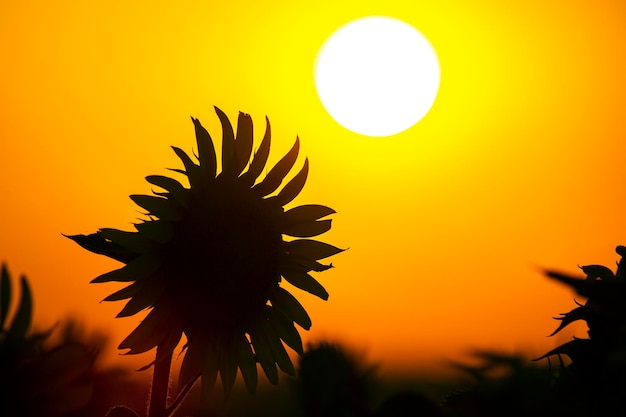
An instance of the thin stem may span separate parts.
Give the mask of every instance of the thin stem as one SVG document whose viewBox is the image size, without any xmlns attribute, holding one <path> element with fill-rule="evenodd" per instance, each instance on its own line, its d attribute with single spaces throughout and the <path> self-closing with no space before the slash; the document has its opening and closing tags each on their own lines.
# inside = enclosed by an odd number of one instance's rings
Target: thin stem
<svg viewBox="0 0 626 417">
<path fill-rule="evenodd" d="M 194 378 L 183 387 L 180 391 L 177 397 L 167 408 L 167 415 L 171 415 L 178 407 L 187 395 L 189 391 L 200 377 L 200 373 L 197 373 Z"/>
<path fill-rule="evenodd" d="M 172 358 L 172 352 L 169 352 L 164 359 L 155 362 L 148 414 L 149 417 L 168 417 L 167 412 L 167 401 L 170 369 Z M 158 359 L 161 348 L 163 347 L 160 344 L 157 348 L 157 352 L 156 356 Z"/>
</svg>

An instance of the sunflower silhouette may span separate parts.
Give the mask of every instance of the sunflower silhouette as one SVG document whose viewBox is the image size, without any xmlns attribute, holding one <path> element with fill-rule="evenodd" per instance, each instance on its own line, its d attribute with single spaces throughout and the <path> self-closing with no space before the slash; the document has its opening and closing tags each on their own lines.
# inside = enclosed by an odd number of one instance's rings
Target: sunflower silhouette
<svg viewBox="0 0 626 417">
<path fill-rule="evenodd" d="M 156 175 L 146 177 L 147 181 L 161 189 L 150 195 L 130 195 L 131 199 L 146 211 L 146 218 L 135 225 L 136 230 L 129 232 L 105 227 L 94 234 L 67 236 L 85 249 L 121 261 L 125 266 L 92 279 L 93 284 L 114 281 L 130 283 L 126 287 L 106 297 L 105 301 L 129 300 L 117 317 L 131 316 L 145 309 L 150 309 L 144 320 L 118 345 L 132 355 L 158 348 L 155 361 L 146 367 L 166 362 L 169 370 L 172 353 L 184 334 L 187 340 L 179 378 L 181 389 L 188 389 L 200 376 L 203 395 L 212 389 L 219 374 L 226 396 L 231 391 L 239 368 L 250 394 L 257 388 L 257 362 L 271 383 L 278 383 L 278 369 L 293 376 L 294 368 L 284 344 L 302 356 L 304 348 L 296 325 L 307 330 L 312 326 L 309 315 L 295 297 L 281 285 L 283 279 L 294 286 L 326 300 L 329 294 L 309 272 L 322 272 L 333 266 L 319 261 L 344 250 L 311 238 L 330 230 L 332 209 L 321 205 L 304 205 L 285 210 L 285 206 L 299 194 L 305 184 L 309 167 L 307 159 L 299 172 L 280 189 L 282 183 L 295 164 L 299 150 L 299 139 L 282 159 L 258 182 L 269 156 L 271 133 L 269 121 L 266 117 L 266 132 L 253 156 L 253 124 L 250 116 L 240 112 L 235 132 L 225 113 L 214 107 L 223 129 L 221 172 L 218 173 L 216 153 L 211 136 L 196 118 L 192 118 L 197 141 L 197 162 L 181 149 L 172 147 L 185 169 L 171 169 L 187 177 L 189 188 L 174 178 Z"/>
</svg>

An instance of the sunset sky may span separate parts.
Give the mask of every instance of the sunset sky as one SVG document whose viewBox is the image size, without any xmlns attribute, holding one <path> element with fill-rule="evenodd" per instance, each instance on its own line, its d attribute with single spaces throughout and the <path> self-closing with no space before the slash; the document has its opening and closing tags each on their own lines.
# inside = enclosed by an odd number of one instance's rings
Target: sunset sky
<svg viewBox="0 0 626 417">
<path fill-rule="evenodd" d="M 124 303 L 98 303 L 119 286 L 112 284 L 88 284 L 93 277 L 119 266 L 116 262 L 84 251 L 61 234 L 91 233 L 104 226 L 129 230 L 141 214 L 127 195 L 151 192 L 144 176 L 182 165 L 169 146 L 196 149 L 191 116 L 198 117 L 219 144 L 221 129 L 212 106 L 218 106 L 235 121 L 239 110 L 252 115 L 258 142 L 263 135 L 265 115 L 271 120 L 273 140 L 269 163 L 276 162 L 300 136 L 302 160 L 310 158 L 308 185 L 293 204 L 323 204 L 334 208 L 333 229 L 319 239 L 350 250 L 332 258 L 335 268 L 317 276 L 331 295 L 327 303 L 301 291 L 296 295 L 310 313 L 314 325 L 304 340 L 340 340 L 363 352 L 384 371 L 445 369 L 445 359 L 460 359 L 471 348 L 491 348 L 537 356 L 571 337 L 572 333 L 546 338 L 558 324 L 551 318 L 574 307 L 573 293 L 541 275 L 543 266 L 576 273 L 578 265 L 600 263 L 611 267 L 618 261 L 614 246 L 626 243 L 626 9 L 622 1 L 395 1 L 240 1 L 236 2 L 192 1 L 163 2 L 3 0 L 0 4 L 0 255 L 15 278 L 26 273 L 34 290 L 36 326 L 44 328 L 69 315 L 80 317 L 86 327 L 110 330 L 114 346 L 137 324 L 139 317 L 113 319 Z M 441 85 L 434 106 L 424 119 L 405 132 L 385 138 L 370 138 L 347 131 L 328 115 L 316 94 L 312 72 L 318 49 L 335 29 L 357 18 L 376 15 L 394 17 L 419 28 L 435 48 L 441 65 Z M 137 363 L 112 355 L 116 363 Z"/>
</svg>

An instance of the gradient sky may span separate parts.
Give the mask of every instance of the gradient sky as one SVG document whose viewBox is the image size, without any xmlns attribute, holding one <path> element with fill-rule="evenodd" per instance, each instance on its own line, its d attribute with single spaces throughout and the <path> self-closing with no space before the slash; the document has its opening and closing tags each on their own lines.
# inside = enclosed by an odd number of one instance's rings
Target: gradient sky
<svg viewBox="0 0 626 417">
<path fill-rule="evenodd" d="M 384 371 L 443 368 L 444 359 L 458 359 L 472 348 L 495 348 L 537 356 L 572 336 L 546 337 L 558 324 L 551 318 L 574 307 L 573 293 L 543 277 L 538 268 L 549 266 L 576 273 L 578 265 L 600 263 L 611 267 L 618 260 L 614 247 L 626 243 L 626 119 L 623 114 L 626 89 L 626 8 L 621 1 L 387 1 L 237 2 L 191 1 L 164 2 L 3 0 L 0 4 L 0 258 L 7 262 L 13 275 L 27 274 L 34 289 L 36 323 L 44 327 L 68 315 L 79 315 L 88 327 L 111 329 L 115 346 L 140 318 L 112 319 L 124 303 L 98 303 L 119 286 L 112 284 L 88 285 L 90 279 L 119 265 L 81 249 L 61 234 L 92 233 L 102 226 L 129 229 L 140 213 L 127 195 L 151 192 L 143 177 L 181 166 L 169 145 L 191 151 L 195 140 L 190 116 L 198 117 L 216 139 L 222 138 L 214 104 L 235 119 L 239 110 L 251 114 L 259 141 L 267 114 L 272 124 L 273 146 L 269 162 L 276 162 L 300 135 L 302 156 L 310 159 L 309 181 L 295 204 L 319 203 L 335 208 L 333 229 L 320 240 L 350 249 L 333 258 L 334 269 L 317 276 L 331 295 L 326 303 L 304 293 L 297 294 L 314 321 L 306 340 L 339 339 L 362 351 Z M 332 120 L 318 100 L 312 80 L 316 51 L 334 30 L 353 19 L 374 15 L 394 17 L 414 25 L 432 42 L 441 62 L 440 93 L 430 113 L 413 128 L 390 138 L 370 138 L 349 132 Z"/>
</svg>

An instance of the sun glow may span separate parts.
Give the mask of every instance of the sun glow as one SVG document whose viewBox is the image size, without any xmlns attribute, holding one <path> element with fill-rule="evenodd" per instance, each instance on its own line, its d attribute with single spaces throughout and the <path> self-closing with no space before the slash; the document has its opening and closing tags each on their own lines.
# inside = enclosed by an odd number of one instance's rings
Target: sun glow
<svg viewBox="0 0 626 417">
<path fill-rule="evenodd" d="M 369 136 L 390 136 L 408 129 L 424 117 L 433 105 L 439 88 L 440 72 L 437 56 L 429 41 L 415 28 L 399 20 L 386 17 L 367 17 L 347 23 L 331 35 L 319 51 L 315 67 L 315 83 L 320 100 L 327 111 L 339 124 L 352 131 Z"/>
</svg>

